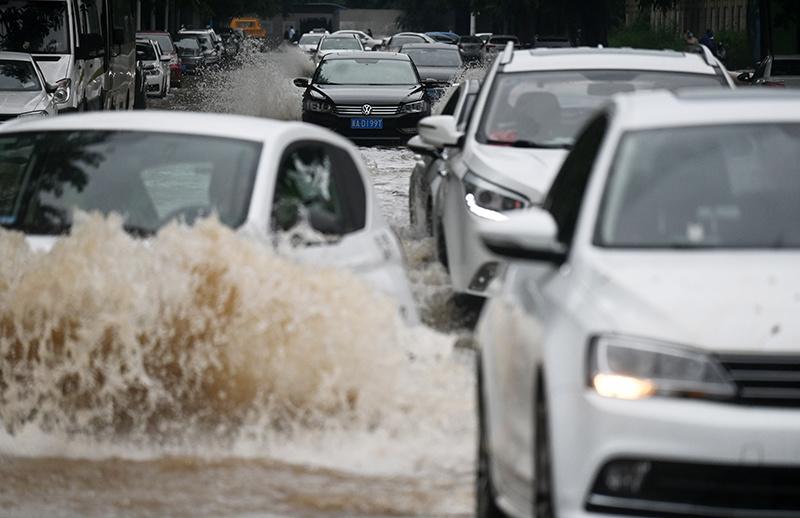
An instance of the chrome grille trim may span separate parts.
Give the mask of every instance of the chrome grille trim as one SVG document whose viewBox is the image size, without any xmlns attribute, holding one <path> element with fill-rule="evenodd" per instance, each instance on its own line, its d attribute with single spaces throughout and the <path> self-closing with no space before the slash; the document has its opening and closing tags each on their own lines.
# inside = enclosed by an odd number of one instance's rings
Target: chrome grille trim
<svg viewBox="0 0 800 518">
<path fill-rule="evenodd" d="M 338 115 L 353 116 L 361 117 L 365 116 L 362 111 L 362 105 L 340 105 L 336 106 L 336 112 Z M 372 110 L 369 116 L 383 116 L 396 115 L 398 112 L 399 106 L 395 105 L 391 106 L 380 106 L 372 105 Z"/>
<path fill-rule="evenodd" d="M 775 406 L 800 407 L 800 356 L 736 354 L 724 354 L 717 357 L 738 389 L 737 402 L 744 404 Z"/>
</svg>

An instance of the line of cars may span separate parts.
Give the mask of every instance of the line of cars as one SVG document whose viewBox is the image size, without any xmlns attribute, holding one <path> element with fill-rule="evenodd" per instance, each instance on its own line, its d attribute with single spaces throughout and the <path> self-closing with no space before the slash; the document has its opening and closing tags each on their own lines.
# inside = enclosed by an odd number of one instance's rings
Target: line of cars
<svg viewBox="0 0 800 518">
<path fill-rule="evenodd" d="M 411 221 L 417 232 L 433 236 L 456 291 L 487 297 L 476 328 L 478 436 L 476 513 L 479 518 L 576 516 L 800 516 L 797 492 L 800 456 L 795 439 L 800 431 L 800 331 L 793 316 L 799 302 L 800 180 L 796 168 L 800 138 L 800 96 L 779 91 L 738 90 L 724 66 L 711 54 L 591 48 L 515 50 L 510 44 L 497 58 L 481 86 L 464 83 L 444 107 L 444 114 L 423 119 L 409 145 L 418 155 L 409 193 Z"/>
</svg>

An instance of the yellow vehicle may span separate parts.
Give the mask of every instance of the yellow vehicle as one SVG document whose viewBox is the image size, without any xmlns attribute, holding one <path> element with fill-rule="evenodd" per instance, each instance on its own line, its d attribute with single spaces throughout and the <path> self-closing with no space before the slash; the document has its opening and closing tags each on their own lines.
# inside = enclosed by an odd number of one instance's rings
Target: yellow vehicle
<svg viewBox="0 0 800 518">
<path fill-rule="evenodd" d="M 257 38 L 266 38 L 267 34 L 266 30 L 262 26 L 259 19 L 255 18 L 238 17 L 232 19 L 229 26 L 233 29 L 240 29 L 244 31 L 247 36 Z"/>
</svg>

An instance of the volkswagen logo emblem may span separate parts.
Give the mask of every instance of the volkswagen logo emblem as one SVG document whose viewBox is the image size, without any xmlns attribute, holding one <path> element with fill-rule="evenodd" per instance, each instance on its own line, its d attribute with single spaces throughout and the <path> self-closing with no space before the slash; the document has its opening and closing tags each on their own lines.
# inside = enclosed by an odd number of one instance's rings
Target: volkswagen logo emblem
<svg viewBox="0 0 800 518">
<path fill-rule="evenodd" d="M 369 104 L 364 104 L 361 108 L 362 114 L 366 116 L 370 115 L 372 111 L 373 107 Z"/>
</svg>

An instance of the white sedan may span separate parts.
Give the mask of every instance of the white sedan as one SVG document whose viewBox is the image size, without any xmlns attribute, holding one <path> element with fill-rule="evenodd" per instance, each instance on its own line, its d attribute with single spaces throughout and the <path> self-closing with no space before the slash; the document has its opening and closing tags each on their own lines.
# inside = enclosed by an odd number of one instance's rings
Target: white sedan
<svg viewBox="0 0 800 518">
<path fill-rule="evenodd" d="M 500 294 L 487 303 L 478 325 L 480 398 L 479 516 L 729 516 L 754 517 L 800 516 L 800 267 L 800 95 L 725 92 L 681 93 L 662 92 L 620 96 L 589 122 L 560 171 L 543 205 L 481 226 L 480 235 L 496 254 L 528 260 L 510 266 Z"/>
<path fill-rule="evenodd" d="M 3 184 L 14 188 L 3 191 L 1 225 L 25 233 L 33 246 L 49 249 L 59 236 L 69 233 L 75 210 L 122 214 L 126 231 L 138 236 L 149 237 L 172 220 L 181 219 L 188 223 L 213 213 L 226 225 L 246 236 L 277 242 L 295 258 L 349 269 L 395 299 L 407 322 L 417 322 L 417 315 L 405 269 L 404 258 L 399 241 L 383 217 L 360 154 L 349 141 L 326 130 L 307 124 L 236 116 L 182 113 L 114 113 L 76 115 L 21 124 L 11 123 L 0 128 L 0 149 L 13 150 L 3 174 Z"/>
<path fill-rule="evenodd" d="M 0 52 L 0 122 L 18 119 L 32 119 L 52 117 L 57 115 L 56 101 L 68 97 L 68 86 L 63 84 L 57 85 L 48 84 L 40 68 L 33 58 L 28 54 L 9 52 Z"/>
</svg>

